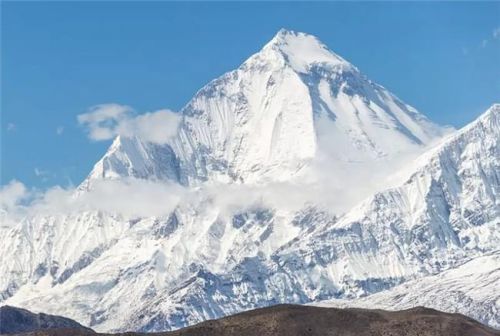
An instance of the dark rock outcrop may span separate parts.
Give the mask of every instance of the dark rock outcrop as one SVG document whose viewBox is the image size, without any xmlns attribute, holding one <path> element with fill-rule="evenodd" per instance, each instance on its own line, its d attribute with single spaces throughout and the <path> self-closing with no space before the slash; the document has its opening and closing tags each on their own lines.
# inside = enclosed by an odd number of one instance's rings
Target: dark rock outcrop
<svg viewBox="0 0 500 336">
<path fill-rule="evenodd" d="M 48 329 L 65 328 L 71 330 L 71 335 L 80 335 L 75 333 L 77 330 L 81 330 L 86 333 L 85 335 L 94 333 L 92 329 L 87 328 L 75 321 L 68 318 L 58 316 L 43 314 L 45 313 L 36 314 L 24 309 L 8 306 L 2 306 L 0 309 L 0 334 L 14 334 L 23 333 Z"/>
</svg>

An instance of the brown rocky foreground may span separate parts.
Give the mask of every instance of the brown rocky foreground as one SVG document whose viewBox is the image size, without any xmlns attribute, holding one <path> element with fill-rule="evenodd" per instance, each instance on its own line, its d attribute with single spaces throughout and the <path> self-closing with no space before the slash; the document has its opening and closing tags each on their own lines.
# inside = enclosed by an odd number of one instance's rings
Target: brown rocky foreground
<svg viewBox="0 0 500 336">
<path fill-rule="evenodd" d="M 146 334 L 134 333 L 114 334 L 134 336 L 144 335 L 157 336 L 283 336 L 427 336 L 487 336 L 500 335 L 500 331 L 485 326 L 474 320 L 459 314 L 450 314 L 426 308 L 421 307 L 395 312 L 379 310 L 323 308 L 310 306 L 292 305 L 279 305 L 271 307 L 253 310 L 215 320 L 207 321 L 178 331 Z M 16 335 L 59 336 L 92 336 L 108 334 L 96 334 L 84 329 L 47 329 Z"/>
</svg>

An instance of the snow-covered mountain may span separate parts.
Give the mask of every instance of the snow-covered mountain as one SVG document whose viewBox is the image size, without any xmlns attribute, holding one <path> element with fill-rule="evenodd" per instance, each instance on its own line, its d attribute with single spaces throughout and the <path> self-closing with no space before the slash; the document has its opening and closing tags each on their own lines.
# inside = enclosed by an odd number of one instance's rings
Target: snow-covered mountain
<svg viewBox="0 0 500 336">
<path fill-rule="evenodd" d="M 178 134 L 170 143 L 163 146 L 146 144 L 137 139 L 129 140 L 117 139 L 106 155 L 95 167 L 88 180 L 132 176 L 140 178 L 173 179 L 187 185 L 202 181 L 253 183 L 288 180 L 297 174 L 320 153 L 326 153 L 331 161 L 342 163 L 371 161 L 407 153 L 413 153 L 442 135 L 446 130 L 430 122 L 427 118 L 383 88 L 367 79 L 358 69 L 333 52 L 311 35 L 281 30 L 264 48 L 244 62 L 238 69 L 227 73 L 203 87 L 181 111 L 182 119 Z"/>
<path fill-rule="evenodd" d="M 261 50 L 237 68 L 208 84 L 184 107 L 178 133 L 166 144 L 152 144 L 135 137 L 118 137 L 75 194 L 76 199 L 90 193 L 99 182 L 141 180 L 182 184 L 188 196 L 180 198 L 173 211 L 161 216 L 133 216 L 91 209 L 32 214 L 13 227 L 0 227 L 0 300 L 12 305 L 67 316 L 100 331 L 136 329 L 151 331 L 177 328 L 209 318 L 281 302 L 302 303 L 338 298 L 352 299 L 389 289 L 400 283 L 450 270 L 472 259 L 496 251 L 500 245 L 500 154 L 499 150 L 500 105 L 494 105 L 476 121 L 428 149 L 449 131 L 431 122 L 383 88 L 367 79 L 354 67 L 310 35 L 282 30 Z M 399 176 L 386 185 L 387 166 Z M 292 207 L 282 205 L 298 193 L 299 202 Z M 350 191 L 358 195 L 346 203 Z M 349 204 L 366 199 L 351 209 Z"/>
</svg>

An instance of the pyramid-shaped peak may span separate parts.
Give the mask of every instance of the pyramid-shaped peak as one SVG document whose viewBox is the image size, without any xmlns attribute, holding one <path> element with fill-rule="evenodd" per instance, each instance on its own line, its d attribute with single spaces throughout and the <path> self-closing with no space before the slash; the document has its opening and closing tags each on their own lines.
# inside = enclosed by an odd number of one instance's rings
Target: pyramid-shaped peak
<svg viewBox="0 0 500 336">
<path fill-rule="evenodd" d="M 307 72 L 307 71 L 311 65 L 320 63 L 332 65 L 342 65 L 352 67 L 348 62 L 338 55 L 333 52 L 315 36 L 305 33 L 284 29 L 280 29 L 270 42 L 264 47 L 264 50 L 270 50 L 279 51 L 285 58 L 290 65 L 298 72 Z"/>
</svg>

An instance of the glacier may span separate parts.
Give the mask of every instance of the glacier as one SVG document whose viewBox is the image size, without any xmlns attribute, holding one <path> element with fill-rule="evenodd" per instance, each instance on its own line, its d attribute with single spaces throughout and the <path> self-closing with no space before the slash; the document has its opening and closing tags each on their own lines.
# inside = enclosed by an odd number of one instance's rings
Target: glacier
<svg viewBox="0 0 500 336">
<path fill-rule="evenodd" d="M 500 154 L 499 150 L 500 104 L 495 104 L 478 119 L 457 132 L 437 125 L 381 86 L 369 80 L 356 67 L 334 53 L 312 35 L 282 30 L 266 45 L 236 69 L 205 85 L 182 110 L 177 134 L 165 144 L 154 144 L 135 137 L 118 137 L 71 197 L 76 199 L 88 197 L 104 183 L 133 183 L 144 180 L 160 186 L 174 184 L 178 187 L 166 190 L 176 195 L 175 204 L 164 204 L 165 213 L 148 216 L 89 208 L 31 213 L 14 225 L 0 227 L 0 302 L 69 317 L 98 331 L 169 330 L 248 309 L 280 303 L 338 302 L 346 304 L 382 305 L 384 300 L 402 298 L 400 308 L 431 302 L 409 292 L 408 283 L 431 293 L 447 292 L 448 277 L 464 288 L 463 297 L 442 294 L 434 308 L 464 313 L 498 328 L 498 299 L 488 301 L 488 306 L 480 311 L 474 280 L 460 279 L 455 275 L 487 258 L 491 274 L 498 274 L 498 258 L 494 257 L 500 245 Z M 494 293 L 496 280 L 492 280 L 484 291 Z"/>
</svg>

